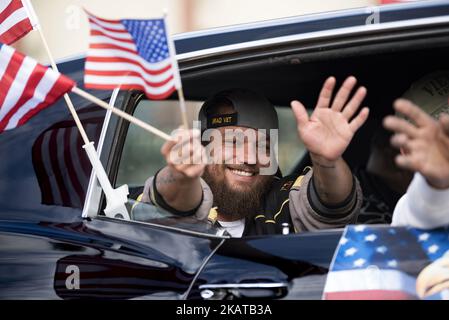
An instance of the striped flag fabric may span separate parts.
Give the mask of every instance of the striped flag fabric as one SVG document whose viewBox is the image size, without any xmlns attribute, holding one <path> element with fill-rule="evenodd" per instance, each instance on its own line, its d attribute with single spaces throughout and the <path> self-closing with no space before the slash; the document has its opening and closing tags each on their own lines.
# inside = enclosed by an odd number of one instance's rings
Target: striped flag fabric
<svg viewBox="0 0 449 320">
<path fill-rule="evenodd" d="M 143 90 L 149 99 L 164 99 L 180 86 L 177 64 L 172 62 L 170 40 L 166 32 L 165 19 L 136 20 L 132 19 L 114 20 L 106 20 L 87 13 L 90 26 L 90 37 L 89 48 L 86 60 L 84 81 L 86 88 L 111 90 L 117 88 Z"/>
<path fill-rule="evenodd" d="M 440 260 L 449 254 L 449 229 L 421 230 L 412 228 L 368 225 L 347 226 L 338 246 L 328 274 L 324 290 L 323 298 L 327 300 L 410 300 L 425 298 L 430 300 L 449 299 L 449 283 L 425 297 L 421 297 L 417 291 L 418 283 L 420 287 L 436 288 L 435 284 L 444 284 L 442 280 L 447 278 L 447 271 L 431 266 L 440 264 Z M 430 267 L 437 271 L 430 278 L 424 270 Z"/>
<path fill-rule="evenodd" d="M 38 28 L 38 21 L 31 4 L 28 0 L 0 0 L 0 42 L 9 45 L 20 39 L 32 30 Z"/>
<path fill-rule="evenodd" d="M 83 209 L 86 194 L 91 173 L 92 167 L 86 154 L 82 147 L 84 143 L 73 118 L 70 116 L 52 125 L 40 134 L 34 143 L 32 149 L 32 161 L 41 193 L 41 203 L 47 205 L 53 205 Z M 94 106 L 90 106 L 77 111 L 81 122 L 88 136 L 97 143 L 99 140 L 106 111 L 100 107 Z"/>
<path fill-rule="evenodd" d="M 74 81 L 38 63 L 33 59 L 18 52 L 8 45 L 0 44 L 0 133 L 17 127 L 24 124 L 32 117 L 40 111 L 48 107 L 61 97 L 65 93 L 71 90 L 75 85 Z"/>
</svg>

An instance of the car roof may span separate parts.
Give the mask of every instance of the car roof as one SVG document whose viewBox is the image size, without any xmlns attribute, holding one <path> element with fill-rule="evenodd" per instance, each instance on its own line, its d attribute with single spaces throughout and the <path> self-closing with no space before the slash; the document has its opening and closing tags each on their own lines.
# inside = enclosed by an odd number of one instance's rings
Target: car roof
<svg viewBox="0 0 449 320">
<path fill-rule="evenodd" d="M 367 19 L 374 14 L 378 14 L 379 20 L 375 22 L 381 24 L 386 23 L 397 22 L 415 19 L 435 17 L 449 15 L 449 2 L 444 0 L 436 1 L 425 1 L 375 6 L 357 8 L 297 16 L 236 25 L 191 32 L 174 35 L 175 46 L 177 54 L 181 56 L 189 52 L 193 52 L 245 42 L 264 40 L 272 38 L 352 27 L 367 25 Z"/>
<path fill-rule="evenodd" d="M 373 6 L 304 15 L 234 25 L 177 34 L 173 35 L 178 61 L 205 52 L 222 49 L 244 43 L 258 42 L 271 39 L 296 35 L 303 35 L 331 31 L 345 30 L 345 28 L 366 26 L 370 16 L 377 13 L 379 18 L 376 22 L 380 25 L 411 20 L 449 16 L 449 2 L 445 0 L 431 0 L 378 6 Z M 60 59 L 57 65 L 61 65 L 63 70 L 69 69 L 67 73 L 84 69 L 84 53 Z M 74 74 L 75 80 L 82 81 L 82 74 Z"/>
</svg>

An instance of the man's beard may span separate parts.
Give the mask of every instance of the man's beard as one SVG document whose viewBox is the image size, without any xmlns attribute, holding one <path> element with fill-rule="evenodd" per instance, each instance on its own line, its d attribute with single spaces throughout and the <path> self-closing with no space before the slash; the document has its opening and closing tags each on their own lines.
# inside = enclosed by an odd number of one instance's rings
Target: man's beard
<svg viewBox="0 0 449 320">
<path fill-rule="evenodd" d="M 206 169 L 202 177 L 210 187 L 213 195 L 213 205 L 219 209 L 217 209 L 220 215 L 225 216 L 227 221 L 235 221 L 247 217 L 252 216 L 258 213 L 262 213 L 264 199 L 271 186 L 273 180 L 273 176 L 259 176 L 256 182 L 251 185 L 247 185 L 245 188 L 239 187 L 234 187 L 230 186 L 224 175 L 225 165 L 214 165 L 222 167 L 219 170 L 217 166 L 214 171 Z M 222 177 L 217 176 L 222 173 Z"/>
</svg>

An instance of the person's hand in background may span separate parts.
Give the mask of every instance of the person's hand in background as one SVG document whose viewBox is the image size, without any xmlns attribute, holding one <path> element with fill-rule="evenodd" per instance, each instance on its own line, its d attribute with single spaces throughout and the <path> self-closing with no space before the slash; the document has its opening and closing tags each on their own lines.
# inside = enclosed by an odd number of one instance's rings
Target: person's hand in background
<svg viewBox="0 0 449 320">
<path fill-rule="evenodd" d="M 418 172 L 424 176 L 430 186 L 439 189 L 444 189 L 449 188 L 449 115 L 442 115 L 438 121 L 434 120 L 432 117 L 408 100 L 402 99 L 398 99 L 394 104 L 394 109 L 412 121 L 410 122 L 397 116 L 387 116 L 384 120 L 384 127 L 389 130 L 395 133 L 391 140 L 392 145 L 402 150 L 401 154 L 396 157 L 396 163 L 399 167 L 413 171 Z"/>
</svg>

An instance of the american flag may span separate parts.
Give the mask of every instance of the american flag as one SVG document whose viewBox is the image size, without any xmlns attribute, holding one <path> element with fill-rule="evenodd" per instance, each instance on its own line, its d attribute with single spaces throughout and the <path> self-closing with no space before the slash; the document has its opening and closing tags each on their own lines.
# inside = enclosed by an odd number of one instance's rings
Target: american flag
<svg viewBox="0 0 449 320">
<path fill-rule="evenodd" d="M 33 29 L 38 27 L 38 21 L 30 2 L 27 0 L 0 0 L 0 42 L 2 43 L 11 44 L 24 36 Z"/>
<path fill-rule="evenodd" d="M 12 129 L 25 123 L 32 117 L 40 111 L 51 105 L 65 93 L 69 91 L 75 86 L 75 82 L 68 78 L 50 69 L 39 64 L 31 58 L 23 55 L 7 45 L 0 43 L 0 133 Z"/>
<path fill-rule="evenodd" d="M 87 156 L 82 147 L 84 143 L 76 125 L 72 117 L 68 118 L 56 123 L 41 133 L 33 144 L 32 151 L 32 161 L 41 192 L 41 203 L 47 205 L 54 205 L 77 208 L 83 208 L 88 185 L 91 173 L 92 167 Z M 98 143 L 105 115 L 105 110 L 99 107 L 91 106 L 77 111 L 79 117 L 88 136 Z"/>
<path fill-rule="evenodd" d="M 339 299 L 419 299 L 416 289 L 416 280 L 422 269 L 444 255 L 449 249 L 449 229 L 438 229 L 430 231 L 401 227 L 356 225 L 347 227 L 341 239 L 338 247 L 326 281 L 323 298 L 328 300 Z M 441 293 L 428 297 L 428 299 L 438 299 L 447 298 L 448 290 Z"/>
<path fill-rule="evenodd" d="M 179 85 L 177 66 L 172 60 L 170 53 L 170 41 L 166 32 L 164 19 L 138 20 L 110 20 L 102 19 L 88 13 L 90 28 L 90 38 L 89 49 L 86 60 L 84 81 L 86 88 L 111 90 L 119 87 L 123 89 L 135 89 L 144 91 L 150 99 L 163 99 L 169 96 Z"/>
</svg>

